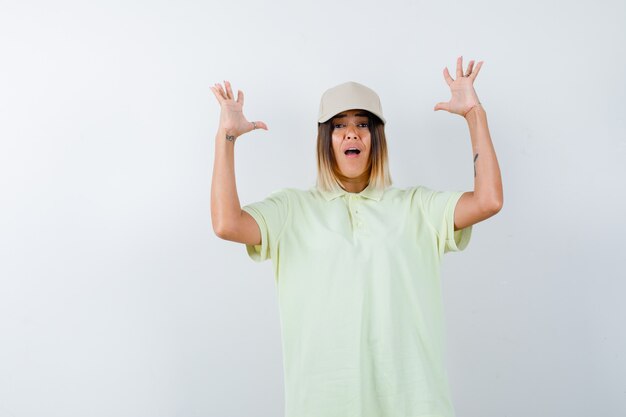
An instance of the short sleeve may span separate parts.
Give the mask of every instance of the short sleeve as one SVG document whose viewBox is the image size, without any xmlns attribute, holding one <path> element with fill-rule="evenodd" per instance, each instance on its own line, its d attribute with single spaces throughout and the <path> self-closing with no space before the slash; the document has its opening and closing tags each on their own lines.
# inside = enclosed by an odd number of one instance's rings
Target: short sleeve
<svg viewBox="0 0 626 417">
<path fill-rule="evenodd" d="M 426 219 L 437 235 L 438 251 L 440 255 L 448 252 L 461 251 L 466 248 L 471 238 L 472 225 L 454 232 L 454 215 L 457 202 L 463 194 L 463 191 L 438 191 L 430 189 L 426 187 L 419 187 L 419 195 L 424 215 Z"/>
<path fill-rule="evenodd" d="M 291 210 L 288 189 L 284 189 L 273 192 L 263 200 L 243 206 L 242 209 L 251 215 L 257 223 L 261 234 L 261 245 L 252 245 L 246 244 L 246 251 L 251 259 L 258 262 L 277 258 L 280 237 L 287 223 Z"/>
</svg>

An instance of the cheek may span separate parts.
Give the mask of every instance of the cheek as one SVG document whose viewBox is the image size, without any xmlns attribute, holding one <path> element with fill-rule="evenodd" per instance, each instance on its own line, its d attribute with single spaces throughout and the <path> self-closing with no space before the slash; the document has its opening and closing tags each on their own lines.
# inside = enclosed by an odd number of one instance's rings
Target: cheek
<svg viewBox="0 0 626 417">
<path fill-rule="evenodd" d="M 371 150 L 372 141 L 371 143 L 371 137 L 369 134 L 367 137 L 363 138 L 363 142 L 366 147 L 368 151 L 369 154 Z"/>
<path fill-rule="evenodd" d="M 332 138 L 332 147 L 335 154 L 336 154 L 341 151 L 341 139 L 334 136 Z"/>
</svg>

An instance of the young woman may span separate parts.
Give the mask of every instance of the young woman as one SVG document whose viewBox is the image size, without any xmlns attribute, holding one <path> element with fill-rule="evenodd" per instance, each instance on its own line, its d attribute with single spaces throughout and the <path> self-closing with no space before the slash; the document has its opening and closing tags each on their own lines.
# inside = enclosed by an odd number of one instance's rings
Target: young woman
<svg viewBox="0 0 626 417">
<path fill-rule="evenodd" d="M 473 225 L 501 211 L 503 197 L 499 168 L 487 126 L 486 114 L 472 86 L 483 62 L 470 62 L 465 76 L 462 71 L 462 57 L 458 57 L 456 81 L 445 68 L 444 75 L 453 95 L 450 101 L 436 104 L 435 110 L 445 110 L 466 118 L 469 127 L 474 159 L 474 192 L 436 191 L 420 185 L 402 189 L 391 187 L 382 109 L 378 95 L 367 86 L 349 81 L 325 91 L 320 102 L 317 145 L 318 176 L 316 185 L 306 190 L 286 188 L 273 192 L 264 200 L 241 207 L 237 195 L 234 172 L 234 143 L 239 136 L 257 128 L 268 130 L 264 121 L 248 122 L 242 112 L 244 97 L 240 90 L 235 98 L 229 82 L 211 88 L 222 108 L 217 136 L 211 195 L 212 222 L 215 233 L 223 239 L 244 243 L 249 257 L 258 262 L 272 258 L 278 294 L 283 346 L 286 417 L 358 417 L 454 416 L 444 361 L 444 322 L 440 282 L 440 265 L 445 252 L 463 250 L 469 242 Z"/>
</svg>

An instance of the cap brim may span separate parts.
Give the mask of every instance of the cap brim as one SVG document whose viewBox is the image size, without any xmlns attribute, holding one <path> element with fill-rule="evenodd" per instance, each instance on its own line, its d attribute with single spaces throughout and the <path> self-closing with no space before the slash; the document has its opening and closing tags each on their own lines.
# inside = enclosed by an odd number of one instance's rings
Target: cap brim
<svg viewBox="0 0 626 417">
<path fill-rule="evenodd" d="M 386 121 L 384 117 L 376 112 L 366 108 L 358 107 L 348 107 L 346 108 L 340 108 L 336 109 L 329 113 L 325 113 L 323 116 L 318 119 L 318 123 L 323 123 L 331 119 L 336 115 L 344 111 L 356 109 L 360 109 L 365 110 L 373 114 L 379 118 L 382 122 L 384 124 L 386 124 Z"/>
</svg>

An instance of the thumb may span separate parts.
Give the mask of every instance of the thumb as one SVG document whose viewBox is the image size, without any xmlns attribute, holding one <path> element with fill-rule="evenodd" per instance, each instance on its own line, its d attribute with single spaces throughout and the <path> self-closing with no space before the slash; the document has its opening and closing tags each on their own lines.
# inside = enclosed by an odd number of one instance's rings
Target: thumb
<svg viewBox="0 0 626 417">
<path fill-rule="evenodd" d="M 268 128 L 265 122 L 261 121 L 255 121 L 256 127 L 257 129 L 261 129 L 268 130 Z"/>
<path fill-rule="evenodd" d="M 434 108 L 434 111 L 440 110 L 444 110 L 449 111 L 449 107 L 447 102 L 440 102 L 436 104 Z"/>
</svg>

